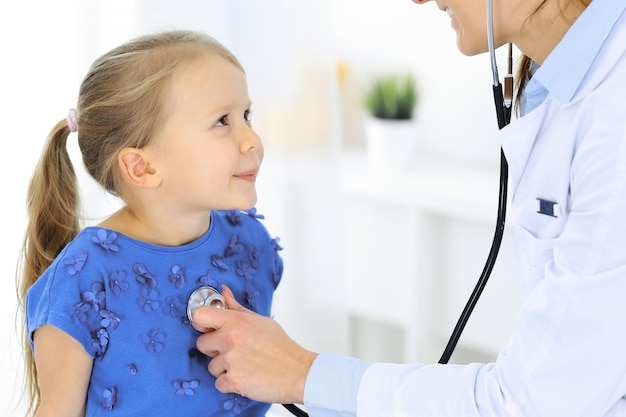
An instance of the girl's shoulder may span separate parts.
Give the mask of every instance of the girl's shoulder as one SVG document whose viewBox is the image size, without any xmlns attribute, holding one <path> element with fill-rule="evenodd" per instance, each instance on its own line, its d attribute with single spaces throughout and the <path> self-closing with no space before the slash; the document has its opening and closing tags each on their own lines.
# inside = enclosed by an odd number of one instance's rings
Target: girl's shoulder
<svg viewBox="0 0 626 417">
<path fill-rule="evenodd" d="M 98 258 L 105 257 L 107 253 L 116 253 L 119 249 L 115 233 L 109 230 L 96 227 L 86 227 L 79 232 L 77 236 L 64 247 L 44 273 L 43 276 L 50 275 L 56 276 L 61 275 L 72 277 L 78 274 L 89 264 L 97 263 Z"/>
<path fill-rule="evenodd" d="M 261 221 L 265 219 L 265 215 L 261 214 L 254 207 L 248 210 L 213 210 L 213 230 L 219 233 L 230 233 L 248 237 L 257 240 L 270 241 L 271 239 L 269 231 Z"/>
<path fill-rule="evenodd" d="M 254 207 L 248 210 L 240 210 L 236 209 L 230 210 L 213 210 L 213 217 L 215 221 L 225 224 L 231 227 L 259 227 L 257 226 L 265 227 L 258 221 L 265 219 L 265 216 L 257 212 L 256 208 Z"/>
</svg>

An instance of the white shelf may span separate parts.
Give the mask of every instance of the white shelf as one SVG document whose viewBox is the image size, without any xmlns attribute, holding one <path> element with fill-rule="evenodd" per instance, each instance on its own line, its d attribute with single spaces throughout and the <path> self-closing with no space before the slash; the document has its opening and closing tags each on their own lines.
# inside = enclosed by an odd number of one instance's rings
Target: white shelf
<svg viewBox="0 0 626 417">
<path fill-rule="evenodd" d="M 459 217 L 474 220 L 494 223 L 497 212 L 499 174 L 498 170 L 461 166 L 439 159 L 429 159 L 417 160 L 411 170 L 376 172 L 369 169 L 364 155 L 352 155 L 343 159 L 342 187 L 347 196 L 360 198 L 418 209 L 448 216 Z"/>
<path fill-rule="evenodd" d="M 372 172 L 363 156 L 357 155 L 343 159 L 341 185 L 344 198 L 344 250 L 347 286 L 347 307 L 351 322 L 351 353 L 369 360 L 385 360 L 407 362 L 434 360 L 452 329 L 483 267 L 496 223 L 499 177 L 498 170 L 466 167 L 435 159 L 416 161 L 414 169 L 392 172 Z M 458 347 L 480 352 L 487 356 L 494 356 L 508 337 L 516 312 L 515 293 L 509 247 L 512 243 L 510 239 L 504 239 L 500 256 L 492 277 L 462 337 Z M 378 347 L 371 345 L 377 340 L 381 343 Z M 390 357 L 385 357 L 386 350 L 392 352 Z M 379 331 L 378 336 L 370 334 Z"/>
</svg>

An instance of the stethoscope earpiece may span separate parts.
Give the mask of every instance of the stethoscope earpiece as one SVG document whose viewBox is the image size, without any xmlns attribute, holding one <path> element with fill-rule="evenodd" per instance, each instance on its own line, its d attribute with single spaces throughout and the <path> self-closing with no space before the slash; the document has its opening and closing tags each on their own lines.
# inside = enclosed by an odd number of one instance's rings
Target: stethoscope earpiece
<svg viewBox="0 0 626 417">
<path fill-rule="evenodd" d="M 193 312 L 198 308 L 202 306 L 207 306 L 220 309 L 227 309 L 225 298 L 220 294 L 218 290 L 210 286 L 202 286 L 197 289 L 189 296 L 187 308 L 187 315 L 190 322 L 193 322 L 192 317 Z"/>
</svg>

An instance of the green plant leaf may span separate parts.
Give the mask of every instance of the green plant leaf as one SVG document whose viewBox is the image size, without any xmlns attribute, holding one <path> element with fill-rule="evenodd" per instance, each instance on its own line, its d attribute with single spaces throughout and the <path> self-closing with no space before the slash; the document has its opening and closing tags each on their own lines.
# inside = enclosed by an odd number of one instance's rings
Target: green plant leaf
<svg viewBox="0 0 626 417">
<path fill-rule="evenodd" d="M 408 119 L 412 118 L 414 109 L 417 103 L 417 93 L 415 80 L 411 74 L 400 76 L 386 76 L 376 79 L 372 84 L 365 98 L 365 105 L 371 115 L 377 118 L 390 119 Z"/>
</svg>

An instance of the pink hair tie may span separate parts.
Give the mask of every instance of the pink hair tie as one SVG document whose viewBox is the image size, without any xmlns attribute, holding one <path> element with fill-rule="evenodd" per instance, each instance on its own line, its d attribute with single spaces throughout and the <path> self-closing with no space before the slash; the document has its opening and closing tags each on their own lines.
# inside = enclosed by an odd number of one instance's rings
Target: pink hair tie
<svg viewBox="0 0 626 417">
<path fill-rule="evenodd" d="M 66 118 L 68 127 L 71 133 L 72 132 L 77 132 L 78 128 L 76 114 L 76 110 L 72 108 L 71 108 Z"/>
</svg>

